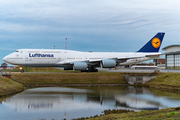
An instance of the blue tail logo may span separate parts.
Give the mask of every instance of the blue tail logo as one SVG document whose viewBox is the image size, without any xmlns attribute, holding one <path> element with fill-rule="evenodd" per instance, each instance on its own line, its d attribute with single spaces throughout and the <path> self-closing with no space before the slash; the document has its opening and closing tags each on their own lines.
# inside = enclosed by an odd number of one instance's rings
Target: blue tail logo
<svg viewBox="0 0 180 120">
<path fill-rule="evenodd" d="M 136 52 L 158 52 L 160 47 L 163 40 L 163 38 L 165 34 L 166 33 L 157 33 L 149 42 L 148 40 L 148 44 L 147 42 L 139 51 Z"/>
</svg>

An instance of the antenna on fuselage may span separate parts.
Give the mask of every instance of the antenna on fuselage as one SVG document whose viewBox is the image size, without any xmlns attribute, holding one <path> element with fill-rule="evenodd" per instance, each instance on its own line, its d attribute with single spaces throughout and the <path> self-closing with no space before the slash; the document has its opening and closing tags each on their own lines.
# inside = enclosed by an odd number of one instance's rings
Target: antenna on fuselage
<svg viewBox="0 0 180 120">
<path fill-rule="evenodd" d="M 65 50 L 67 50 L 67 38 L 65 38 Z"/>
</svg>

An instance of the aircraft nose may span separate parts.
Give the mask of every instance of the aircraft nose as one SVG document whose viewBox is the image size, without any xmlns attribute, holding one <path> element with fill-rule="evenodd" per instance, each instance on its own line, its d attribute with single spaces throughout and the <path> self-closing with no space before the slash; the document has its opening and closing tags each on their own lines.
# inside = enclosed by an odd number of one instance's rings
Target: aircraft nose
<svg viewBox="0 0 180 120">
<path fill-rule="evenodd" d="M 7 62 L 7 57 L 6 55 L 3 59 L 3 61 Z"/>
</svg>

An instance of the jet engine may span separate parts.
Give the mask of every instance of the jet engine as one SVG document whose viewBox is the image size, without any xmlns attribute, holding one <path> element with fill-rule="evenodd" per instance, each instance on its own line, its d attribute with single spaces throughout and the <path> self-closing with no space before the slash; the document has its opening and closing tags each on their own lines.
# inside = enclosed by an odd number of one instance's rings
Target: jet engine
<svg viewBox="0 0 180 120">
<path fill-rule="evenodd" d="M 88 66 L 87 63 L 83 62 L 75 62 L 74 65 L 74 70 L 86 70 Z"/>
<path fill-rule="evenodd" d="M 105 68 L 111 68 L 115 67 L 117 63 L 116 62 L 115 60 L 111 59 L 104 59 L 106 60 L 102 60 L 102 67 Z"/>
</svg>

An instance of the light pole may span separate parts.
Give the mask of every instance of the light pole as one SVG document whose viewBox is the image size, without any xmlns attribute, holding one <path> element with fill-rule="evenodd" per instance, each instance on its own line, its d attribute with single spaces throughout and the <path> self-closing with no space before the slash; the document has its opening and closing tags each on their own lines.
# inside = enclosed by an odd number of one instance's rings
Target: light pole
<svg viewBox="0 0 180 120">
<path fill-rule="evenodd" d="M 67 50 L 67 38 L 65 38 L 65 50 Z"/>
</svg>

